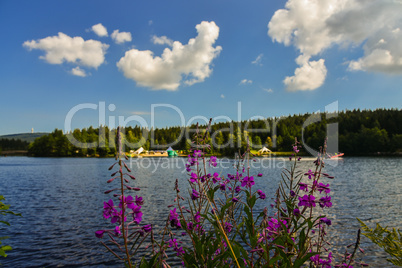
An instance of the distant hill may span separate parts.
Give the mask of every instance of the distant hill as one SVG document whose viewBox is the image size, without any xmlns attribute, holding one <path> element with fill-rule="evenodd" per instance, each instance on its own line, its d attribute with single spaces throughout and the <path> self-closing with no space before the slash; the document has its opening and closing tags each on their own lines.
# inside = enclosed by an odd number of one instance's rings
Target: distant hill
<svg viewBox="0 0 402 268">
<path fill-rule="evenodd" d="M 19 139 L 23 141 L 32 142 L 37 138 L 46 135 L 50 134 L 48 133 L 43 132 L 40 132 L 36 133 L 26 133 L 14 134 L 4 135 L 0 136 L 0 139 Z"/>
</svg>

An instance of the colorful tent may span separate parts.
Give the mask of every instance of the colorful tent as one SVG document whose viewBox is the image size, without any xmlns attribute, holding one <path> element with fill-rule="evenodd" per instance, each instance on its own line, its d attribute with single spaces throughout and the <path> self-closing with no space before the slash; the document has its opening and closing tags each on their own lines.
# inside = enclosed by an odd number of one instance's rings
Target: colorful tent
<svg viewBox="0 0 402 268">
<path fill-rule="evenodd" d="M 178 156 L 177 152 L 172 149 L 172 147 L 169 147 L 167 150 L 168 156 L 173 157 L 174 156 Z"/>
</svg>

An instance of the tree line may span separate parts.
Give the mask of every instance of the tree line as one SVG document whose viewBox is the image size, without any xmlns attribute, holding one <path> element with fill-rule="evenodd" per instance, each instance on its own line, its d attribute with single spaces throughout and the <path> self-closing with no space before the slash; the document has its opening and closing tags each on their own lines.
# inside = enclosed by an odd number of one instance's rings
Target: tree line
<svg viewBox="0 0 402 268">
<path fill-rule="evenodd" d="M 211 126 L 205 142 L 211 146 L 211 153 L 219 155 L 232 155 L 239 150 L 244 151 L 248 142 L 252 149 L 258 150 L 264 146 L 277 152 L 290 151 L 296 138 L 303 144 L 315 149 L 321 147 L 326 137 L 339 140 L 339 151 L 349 155 L 364 155 L 375 154 L 379 152 L 393 153 L 402 151 L 402 110 L 394 109 L 358 110 L 344 111 L 337 113 L 306 114 L 238 122 L 215 122 Z M 57 129 L 48 135 L 42 136 L 29 145 L 29 153 L 34 156 L 94 156 L 107 157 L 115 154 L 116 150 L 115 141 L 116 129 L 110 129 L 106 126 L 95 128 L 91 127 L 82 129 L 76 129 L 71 133 L 64 133 Z M 197 127 L 193 125 L 188 127 L 173 126 L 164 128 L 148 129 L 137 126 L 128 126 L 122 129 L 126 153 L 142 147 L 146 150 L 165 150 L 171 145 L 173 149 L 186 151 L 190 150 L 192 137 Z M 205 131 L 206 126 L 200 126 L 198 131 Z"/>
<path fill-rule="evenodd" d="M 28 150 L 29 144 L 31 143 L 17 139 L 11 139 L 1 138 L 0 141 L 0 153 L 3 151 L 23 150 Z"/>
</svg>

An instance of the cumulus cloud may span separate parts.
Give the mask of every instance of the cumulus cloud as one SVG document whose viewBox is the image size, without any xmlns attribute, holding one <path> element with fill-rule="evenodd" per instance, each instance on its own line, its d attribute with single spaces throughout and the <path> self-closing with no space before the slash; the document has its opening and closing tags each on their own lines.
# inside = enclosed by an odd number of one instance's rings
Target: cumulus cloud
<svg viewBox="0 0 402 268">
<path fill-rule="evenodd" d="M 327 70 L 324 64 L 324 60 L 322 59 L 316 61 L 309 61 L 307 60 L 303 62 L 299 62 L 300 67 L 295 70 L 294 76 L 286 77 L 283 82 L 287 86 L 287 90 L 291 91 L 304 90 L 313 90 L 319 87 L 324 83 L 327 72 Z"/>
<path fill-rule="evenodd" d="M 71 37 L 61 32 L 56 36 L 50 36 L 42 39 L 23 42 L 23 46 L 30 50 L 35 49 L 44 50 L 45 55 L 39 57 L 51 64 L 62 64 L 63 62 L 67 62 L 88 67 L 97 68 L 105 61 L 105 55 L 109 45 L 101 43 L 100 41 L 92 40 L 85 40 L 81 37 Z"/>
<path fill-rule="evenodd" d="M 161 56 L 154 56 L 153 51 L 132 49 L 126 52 L 124 57 L 119 60 L 117 67 L 123 72 L 126 77 L 135 81 L 138 85 L 157 90 L 163 89 L 172 91 L 177 90 L 181 83 L 188 85 L 201 82 L 211 75 L 212 71 L 210 66 L 213 59 L 217 57 L 222 49 L 220 46 L 213 47 L 219 35 L 219 27 L 213 22 L 208 22 L 204 21 L 196 25 L 197 37 L 193 38 L 185 45 L 178 41 L 173 42 L 172 48 L 165 48 Z"/>
<path fill-rule="evenodd" d="M 240 83 L 241 85 L 252 84 L 253 81 L 252 80 L 244 79 L 240 81 Z"/>
<path fill-rule="evenodd" d="M 389 0 L 374 0 L 370 1 L 360 0 L 313 0 L 309 1 L 299 0 L 288 0 L 284 9 L 277 10 L 268 24 L 268 35 L 275 41 L 288 46 L 293 45 L 299 50 L 303 58 L 309 59 L 319 54 L 333 45 L 339 45 L 343 47 L 354 46 L 360 46 L 363 42 L 364 56 L 359 59 L 350 60 L 348 70 L 354 70 L 371 71 L 387 73 L 402 73 L 402 32 L 398 29 L 402 28 L 402 2 Z M 314 61 L 305 60 L 299 62 L 300 67 L 296 69 L 295 76 L 283 80 L 290 90 L 299 90 L 314 89 L 322 85 L 325 79 L 326 71 L 324 60 Z M 306 82 L 306 78 L 318 77 L 320 81 Z"/>
<path fill-rule="evenodd" d="M 273 93 L 274 92 L 273 89 L 270 88 L 266 89 L 262 89 L 268 93 Z"/>
<path fill-rule="evenodd" d="M 130 42 L 132 41 L 132 37 L 130 32 L 119 32 L 119 30 L 114 30 L 112 34 L 111 33 L 111 38 L 116 42 L 114 43 L 120 44 L 126 42 Z"/>
<path fill-rule="evenodd" d="M 166 45 L 164 44 L 171 46 L 173 46 L 173 40 L 172 40 L 165 36 L 163 36 L 159 37 L 155 35 L 153 36 L 152 37 L 152 42 L 155 44 L 162 45 Z"/>
<path fill-rule="evenodd" d="M 87 76 L 86 72 L 78 66 L 74 68 L 71 71 L 72 74 L 76 76 L 85 77 Z"/>
<path fill-rule="evenodd" d="M 253 63 L 252 64 L 258 65 L 262 66 L 261 60 L 262 61 L 263 54 L 259 54 L 255 60 L 251 62 Z"/>
<path fill-rule="evenodd" d="M 92 26 L 92 31 L 96 34 L 101 37 L 107 37 L 108 35 L 108 33 L 106 27 L 105 27 L 100 23 Z"/>
</svg>

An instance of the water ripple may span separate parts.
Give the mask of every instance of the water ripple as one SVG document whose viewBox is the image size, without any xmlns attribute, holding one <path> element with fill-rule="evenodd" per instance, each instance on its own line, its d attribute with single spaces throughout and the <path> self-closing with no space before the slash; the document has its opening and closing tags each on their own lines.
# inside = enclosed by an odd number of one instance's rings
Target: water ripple
<svg viewBox="0 0 402 268">
<path fill-rule="evenodd" d="M 101 159 L 3 157 L 0 161 L 1 172 L 0 177 L 0 194 L 5 196 L 7 204 L 11 204 L 13 211 L 22 213 L 23 217 L 6 217 L 12 223 L 11 227 L 0 226 L 0 237 L 6 234 L 11 237 L 3 242 L 13 247 L 8 256 L 0 260 L 4 267 L 121 267 L 121 263 L 117 262 L 100 244 L 93 232 L 104 227 L 107 223 L 102 217 L 103 202 L 111 197 L 103 194 L 108 188 L 106 181 L 110 176 L 108 169 L 113 159 Z M 402 158 L 346 158 L 334 167 L 328 165 L 326 171 L 335 176 L 335 180 L 330 180 L 333 208 L 324 212 L 332 219 L 333 225 L 329 235 L 334 247 L 330 248 L 336 253 L 343 253 L 346 245 L 353 242 L 359 225 L 355 217 L 359 217 L 372 227 L 377 223 L 385 226 L 401 228 L 402 218 L 401 212 L 402 182 L 400 175 L 402 171 Z M 167 159 L 162 160 L 148 161 L 144 168 L 134 163 L 133 173 L 136 177 L 135 185 L 142 188 L 141 193 L 145 201 L 143 222 L 153 223 L 157 226 L 163 226 L 168 212 L 167 205 L 172 204 L 176 194 L 173 191 L 175 179 L 178 178 L 181 189 L 186 189 L 186 179 L 183 159 Z M 257 207 L 258 212 L 271 203 L 280 180 L 281 166 L 278 160 L 275 164 L 263 169 L 255 168 L 254 173 L 264 173 L 263 177 L 256 180 L 256 187 L 267 193 L 267 201 Z M 386 254 L 362 236 L 362 247 L 367 251 L 363 260 L 375 267 L 392 267 L 386 260 Z M 301 165 L 306 169 L 312 166 L 311 162 L 302 160 Z M 230 170 L 222 170 L 224 175 Z M 160 168 L 165 162 L 165 169 Z"/>
</svg>

